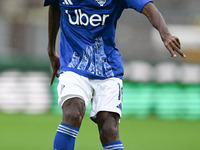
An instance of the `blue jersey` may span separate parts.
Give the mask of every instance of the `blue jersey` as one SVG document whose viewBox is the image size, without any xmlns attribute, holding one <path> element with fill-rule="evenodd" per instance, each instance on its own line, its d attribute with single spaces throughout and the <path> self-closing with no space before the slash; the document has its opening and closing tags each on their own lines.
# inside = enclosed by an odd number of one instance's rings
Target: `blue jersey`
<svg viewBox="0 0 200 150">
<path fill-rule="evenodd" d="M 152 0 L 45 0 L 44 6 L 51 5 L 59 5 L 61 10 L 61 15 L 60 26 L 61 30 L 60 43 L 60 73 L 67 71 L 72 71 L 80 75 L 93 79 L 103 79 L 113 77 L 122 78 L 123 74 L 123 67 L 122 58 L 116 45 L 114 40 L 117 21 L 119 18 L 123 10 L 127 8 L 133 8 L 140 13 L 145 4 Z"/>
</svg>

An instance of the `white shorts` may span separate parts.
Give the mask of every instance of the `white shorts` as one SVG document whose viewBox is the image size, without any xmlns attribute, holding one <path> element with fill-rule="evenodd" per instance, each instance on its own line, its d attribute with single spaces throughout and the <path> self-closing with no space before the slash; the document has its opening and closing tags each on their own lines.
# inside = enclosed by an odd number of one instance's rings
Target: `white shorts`
<svg viewBox="0 0 200 150">
<path fill-rule="evenodd" d="M 57 89 L 58 93 L 58 104 L 61 109 L 63 104 L 66 100 L 67 100 L 71 98 L 78 97 L 84 100 L 86 109 L 88 105 L 91 101 L 91 111 L 90 116 L 93 120 L 95 119 L 98 112 L 103 111 L 113 112 L 118 113 L 121 118 L 122 98 L 122 90 L 123 84 L 121 79 L 117 78 L 110 78 L 101 80 L 99 79 L 90 79 L 83 76 L 77 74 L 73 72 L 68 71 L 61 74 L 60 73 L 58 87 Z"/>
</svg>

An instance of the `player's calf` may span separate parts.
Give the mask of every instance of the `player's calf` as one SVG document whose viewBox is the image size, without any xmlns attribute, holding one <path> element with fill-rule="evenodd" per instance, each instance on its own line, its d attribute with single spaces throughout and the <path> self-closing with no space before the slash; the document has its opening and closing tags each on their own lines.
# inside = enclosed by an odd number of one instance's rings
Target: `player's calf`
<svg viewBox="0 0 200 150">
<path fill-rule="evenodd" d="M 97 120 L 100 136 L 101 141 L 103 145 L 104 150 L 109 150 L 113 149 L 118 150 L 123 150 L 124 148 L 122 143 L 119 139 L 119 131 L 118 127 L 119 121 L 119 115 L 117 113 L 107 112 L 102 112 L 104 111 L 97 113 Z"/>
</svg>

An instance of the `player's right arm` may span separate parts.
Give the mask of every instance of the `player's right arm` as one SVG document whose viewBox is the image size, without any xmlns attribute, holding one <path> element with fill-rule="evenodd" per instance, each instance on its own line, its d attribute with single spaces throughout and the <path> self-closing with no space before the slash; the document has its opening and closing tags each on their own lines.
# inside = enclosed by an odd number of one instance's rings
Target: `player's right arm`
<svg viewBox="0 0 200 150">
<path fill-rule="evenodd" d="M 53 71 L 52 77 L 51 79 L 50 86 L 52 85 L 55 78 L 56 77 L 58 77 L 59 67 L 60 67 L 59 56 L 57 55 L 55 45 L 56 47 L 56 40 L 59 28 L 60 28 L 60 13 L 61 15 L 60 9 L 58 5 L 51 5 L 49 6 L 48 23 L 48 47 L 47 49 Z"/>
<path fill-rule="evenodd" d="M 181 45 L 179 40 L 178 37 L 171 35 L 171 34 L 168 29 L 166 25 L 165 21 L 162 15 L 161 14 L 154 5 L 154 4 L 150 2 L 146 4 L 142 10 L 142 12 L 148 19 L 153 26 L 155 28 L 159 31 L 161 38 L 165 46 L 169 51 L 171 55 L 171 57 L 176 57 L 176 52 L 184 58 L 187 56 L 181 51 Z"/>
</svg>

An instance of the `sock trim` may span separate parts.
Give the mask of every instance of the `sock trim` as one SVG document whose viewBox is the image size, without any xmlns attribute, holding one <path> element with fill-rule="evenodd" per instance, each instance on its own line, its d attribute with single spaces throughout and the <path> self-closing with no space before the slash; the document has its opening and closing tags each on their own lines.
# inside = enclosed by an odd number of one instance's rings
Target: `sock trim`
<svg viewBox="0 0 200 150">
<path fill-rule="evenodd" d="M 104 150 L 124 150 L 124 148 L 122 143 L 119 139 L 119 141 L 109 143 L 103 144 Z"/>
<path fill-rule="evenodd" d="M 75 138 L 76 138 L 79 131 L 79 129 L 66 124 L 62 123 L 58 126 L 57 132 L 59 132 L 65 134 L 66 134 Z"/>
<path fill-rule="evenodd" d="M 123 144 L 119 144 L 115 145 L 104 147 L 104 150 L 115 150 L 118 149 L 116 150 L 123 149 L 124 149 Z"/>
</svg>

